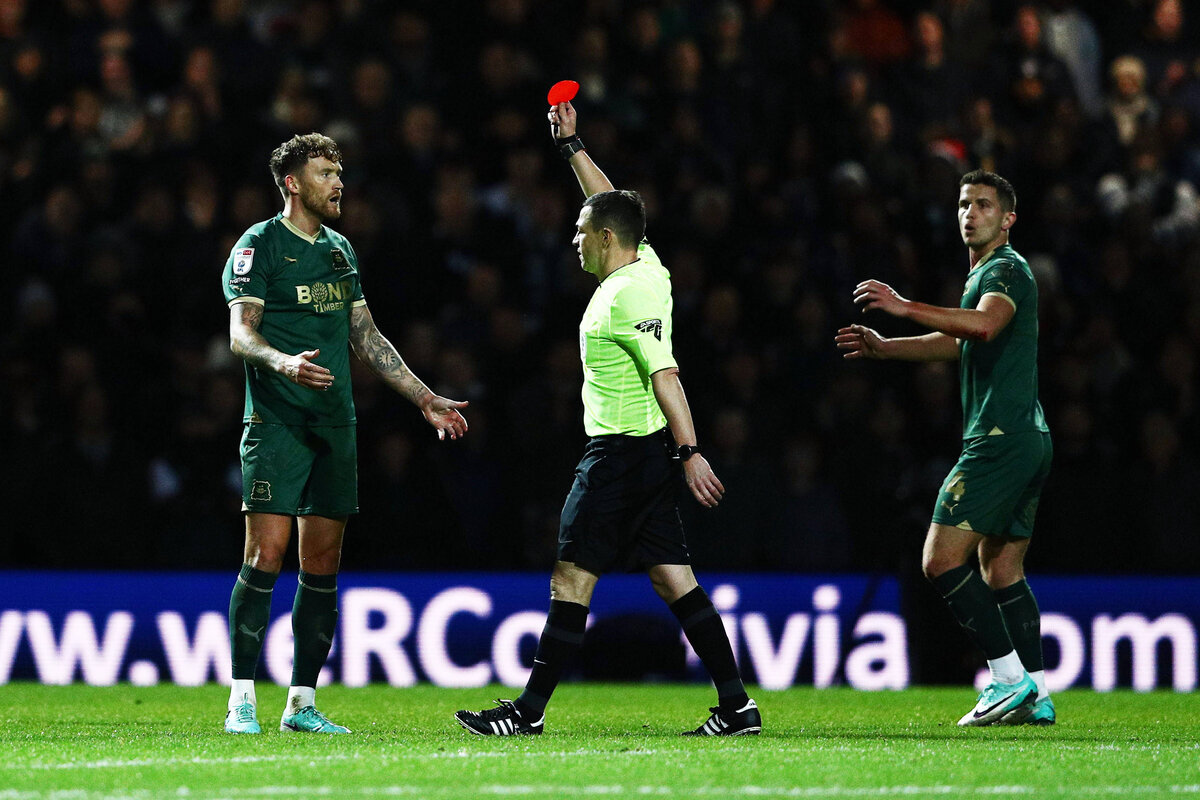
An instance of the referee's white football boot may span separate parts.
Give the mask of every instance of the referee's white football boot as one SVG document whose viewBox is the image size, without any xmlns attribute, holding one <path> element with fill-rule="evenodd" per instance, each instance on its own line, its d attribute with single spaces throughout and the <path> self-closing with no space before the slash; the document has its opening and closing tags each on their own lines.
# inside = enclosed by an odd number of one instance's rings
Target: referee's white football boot
<svg viewBox="0 0 1200 800">
<path fill-rule="evenodd" d="M 520 735 L 542 735 L 544 725 L 544 714 L 536 722 L 528 722 L 520 713 L 512 700 L 496 699 L 497 707 L 480 711 L 459 710 L 453 715 L 459 725 L 472 734 L 505 736 Z"/>
<path fill-rule="evenodd" d="M 1020 681 L 1010 684 L 993 681 L 980 693 L 975 707 L 958 721 L 958 726 L 984 726 L 991 725 L 1007 715 L 1034 706 L 1038 693 L 1037 685 L 1026 672 Z"/>
<path fill-rule="evenodd" d="M 750 699 L 742 708 L 732 712 L 723 711 L 719 706 L 710 708 L 711 716 L 698 729 L 682 732 L 686 736 L 735 736 L 760 734 L 762 725 L 761 715 L 754 700 Z"/>
</svg>

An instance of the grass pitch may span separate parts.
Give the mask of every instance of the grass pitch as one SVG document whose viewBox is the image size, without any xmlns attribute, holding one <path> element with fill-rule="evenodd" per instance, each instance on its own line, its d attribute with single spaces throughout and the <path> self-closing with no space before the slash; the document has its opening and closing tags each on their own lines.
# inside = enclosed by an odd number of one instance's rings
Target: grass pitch
<svg viewBox="0 0 1200 800">
<path fill-rule="evenodd" d="M 1011 796 L 1089 798 L 1200 795 L 1200 694 L 1063 692 L 1055 696 L 1061 722 L 1053 728 L 956 728 L 955 721 L 975 700 L 969 688 L 866 693 L 845 689 L 752 691 L 764 713 L 763 736 L 698 740 L 677 735 L 705 720 L 712 690 L 696 686 L 565 684 L 554 696 L 543 737 L 498 738 L 470 736 L 450 719 L 454 709 L 486 707 L 495 696 L 513 696 L 511 689 L 452 690 L 423 686 L 408 689 L 327 687 L 318 691 L 319 706 L 355 732 L 349 736 L 288 735 L 275 732 L 286 690 L 262 683 L 259 688 L 261 736 L 232 736 L 222 733 L 226 688 L 44 686 L 18 683 L 0 686 L 0 800 L 98 800 L 170 798 L 469 798 L 486 797 L 847 798 Z"/>
</svg>

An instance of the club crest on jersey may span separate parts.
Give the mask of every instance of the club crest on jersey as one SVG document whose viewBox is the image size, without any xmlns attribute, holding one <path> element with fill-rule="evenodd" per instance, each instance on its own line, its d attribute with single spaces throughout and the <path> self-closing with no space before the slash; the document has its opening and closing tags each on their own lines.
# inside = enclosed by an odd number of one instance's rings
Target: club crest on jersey
<svg viewBox="0 0 1200 800">
<path fill-rule="evenodd" d="M 657 340 L 661 341 L 662 327 L 662 321 L 659 319 L 649 319 L 634 325 L 637 330 L 644 333 L 652 333 Z"/>
<path fill-rule="evenodd" d="M 269 501 L 272 499 L 271 492 L 271 485 L 269 481 L 261 480 L 254 480 L 251 489 L 251 495 L 250 499 L 256 501 Z"/>
<path fill-rule="evenodd" d="M 337 271 L 345 271 L 350 269 L 350 265 L 342 252 L 339 248 L 332 248 L 330 252 L 331 256 L 333 269 Z"/>
<path fill-rule="evenodd" d="M 233 270 L 234 274 L 240 276 L 245 275 L 251 271 L 254 257 L 254 248 L 245 248 L 234 251 L 234 261 Z"/>
</svg>

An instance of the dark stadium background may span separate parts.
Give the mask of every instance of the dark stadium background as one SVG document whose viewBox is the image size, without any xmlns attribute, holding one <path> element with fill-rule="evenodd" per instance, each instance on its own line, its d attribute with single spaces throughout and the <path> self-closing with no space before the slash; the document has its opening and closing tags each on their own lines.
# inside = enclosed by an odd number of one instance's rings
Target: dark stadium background
<svg viewBox="0 0 1200 800">
<path fill-rule="evenodd" d="M 913 298 L 956 306 L 967 266 L 954 215 L 958 175 L 981 164 L 1011 178 L 1020 198 L 1013 242 L 1036 270 L 1041 294 L 1041 394 L 1057 449 L 1028 565 L 1033 573 L 1191 573 L 1200 568 L 1198 357 L 1200 353 L 1200 11 L 1171 0 L 1015 3 L 1008 0 L 655 2 L 611 0 L 304 0 L 0 0 L 0 213 L 4 217 L 0 485 L 10 522 L 0 527 L 0 564 L 20 568 L 236 569 L 242 546 L 237 455 L 242 405 L 242 366 L 229 354 L 220 270 L 237 235 L 282 206 L 265 164 L 272 148 L 295 133 L 320 130 L 336 137 L 345 152 L 345 215 L 337 227 L 355 244 L 374 317 L 416 372 L 444 396 L 470 400 L 468 438 L 440 445 L 417 412 L 362 370 L 354 375 L 360 427 L 360 513 L 349 525 L 345 570 L 547 570 L 552 562 L 558 513 L 583 442 L 576 325 L 593 285 L 569 246 L 580 190 L 548 140 L 544 92 L 557 79 L 579 80 L 580 135 L 616 185 L 641 190 L 649 207 L 649 235 L 674 277 L 676 353 L 704 447 L 730 494 L 716 512 L 688 506 L 686 520 L 698 570 L 884 573 L 919 586 L 919 550 L 937 486 L 957 454 L 960 420 L 954 365 L 844 363 L 832 344 L 835 328 L 859 318 L 849 299 L 857 281 L 875 276 Z M 1145 89 L 1117 97 L 1112 68 L 1136 74 L 1142 65 Z M 929 625 L 950 625 L 936 598 L 926 597 Z M 867 319 L 887 335 L 914 332 L 889 318 Z"/>
</svg>

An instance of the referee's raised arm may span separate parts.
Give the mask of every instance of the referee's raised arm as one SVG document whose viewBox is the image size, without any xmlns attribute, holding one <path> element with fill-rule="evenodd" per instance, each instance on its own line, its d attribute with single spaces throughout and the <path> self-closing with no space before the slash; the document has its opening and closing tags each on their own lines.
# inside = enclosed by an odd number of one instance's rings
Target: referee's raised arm
<svg viewBox="0 0 1200 800">
<path fill-rule="evenodd" d="M 551 107 L 547 115 L 551 125 L 551 134 L 562 156 L 568 161 L 575 173 L 586 198 L 601 192 L 614 190 L 614 186 L 586 152 L 585 148 L 576 131 L 577 113 L 570 102 L 564 102 Z"/>
</svg>

